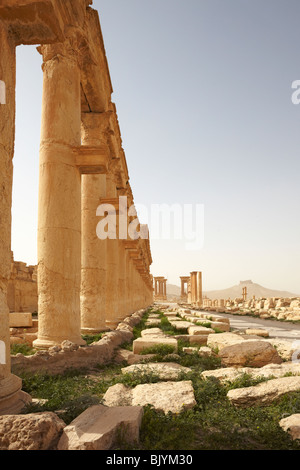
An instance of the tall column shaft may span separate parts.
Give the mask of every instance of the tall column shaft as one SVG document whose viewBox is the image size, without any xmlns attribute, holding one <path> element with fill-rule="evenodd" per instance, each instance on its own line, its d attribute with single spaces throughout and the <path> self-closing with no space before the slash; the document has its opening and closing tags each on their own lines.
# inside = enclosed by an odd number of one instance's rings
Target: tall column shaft
<svg viewBox="0 0 300 470">
<path fill-rule="evenodd" d="M 14 150 L 15 120 L 15 75 L 16 71 L 15 56 L 15 47 L 13 43 L 10 39 L 5 27 L 0 21 L 0 43 L 1 47 L 0 64 L 0 78 L 5 84 L 6 93 L 5 100 L 6 104 L 0 104 L 0 195 L 0 232 L 1 236 L 0 251 L 0 415 L 19 413 L 24 406 L 25 403 L 31 400 L 30 396 L 21 391 L 22 380 L 11 373 L 10 344 L 9 317 L 9 311 L 7 303 L 7 293 L 8 283 L 10 276 L 11 254 L 11 215 L 12 193 L 13 166 L 12 162 Z"/>
<path fill-rule="evenodd" d="M 203 299 L 202 298 L 202 272 L 198 272 L 197 275 L 197 302 L 198 306 L 201 306 L 202 304 Z"/>
<path fill-rule="evenodd" d="M 185 297 L 184 296 L 184 282 L 181 278 L 181 298 Z"/>
<path fill-rule="evenodd" d="M 196 303 L 197 301 L 197 274 L 196 272 L 192 272 L 191 275 L 191 301 L 192 303 Z"/>
<path fill-rule="evenodd" d="M 106 324 L 108 328 L 114 329 L 118 324 L 119 309 L 118 280 L 119 242 L 119 239 L 108 239 L 106 240 L 107 252 L 107 260 L 106 283 Z M 117 194 L 116 183 L 112 174 L 108 174 L 106 181 L 106 198 L 116 198 Z M 118 236 L 118 229 L 117 234 Z"/>
<path fill-rule="evenodd" d="M 82 333 L 92 334 L 100 332 L 106 329 L 106 292 L 107 244 L 106 240 L 100 240 L 97 235 L 96 230 L 98 220 L 96 216 L 96 212 L 102 198 L 106 197 L 106 175 L 98 174 L 84 174 L 81 178 L 82 208 L 81 206 L 82 222 L 82 241 L 81 278 L 80 307 L 81 305 L 81 329 Z M 103 148 L 106 144 L 105 123 L 106 125 L 105 115 L 92 113 L 88 113 L 81 116 L 82 122 L 82 145 L 87 146 Z"/>
<path fill-rule="evenodd" d="M 105 197 L 106 189 L 106 179 L 105 175 L 82 175 L 82 256 L 80 301 L 81 309 L 81 329 L 82 333 L 92 334 L 100 332 L 106 329 L 106 275 L 107 263 L 106 240 L 101 240 L 97 237 L 96 230 L 97 221 L 96 218 L 96 210 L 99 205 L 100 198 Z"/>
<path fill-rule="evenodd" d="M 74 148 L 81 145 L 81 111 L 80 71 L 75 55 L 67 43 L 63 45 L 42 46 L 41 50 L 44 58 L 43 75 L 42 127 L 41 132 L 39 186 L 38 237 L 38 257 L 39 325 L 38 338 L 34 343 L 35 347 L 46 348 L 68 340 L 78 344 L 83 344 L 80 328 L 80 281 L 81 259 L 81 182 L 80 175 L 75 163 Z"/>
</svg>

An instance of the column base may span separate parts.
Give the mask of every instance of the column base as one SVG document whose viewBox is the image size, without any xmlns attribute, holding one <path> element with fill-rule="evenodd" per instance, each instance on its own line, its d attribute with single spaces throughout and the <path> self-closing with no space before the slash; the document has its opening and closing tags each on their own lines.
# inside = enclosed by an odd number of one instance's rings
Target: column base
<svg viewBox="0 0 300 470">
<path fill-rule="evenodd" d="M 40 337 L 33 341 L 33 348 L 46 350 L 52 347 L 56 346 L 60 346 L 63 341 L 67 340 L 79 346 L 85 346 L 86 342 L 80 337 L 75 339 L 69 338 L 64 338 L 66 339 L 61 338 L 53 339 L 48 339 Z"/>
<path fill-rule="evenodd" d="M 19 377 L 12 374 L 9 377 L 0 381 L 1 394 L 0 399 L 0 415 L 6 415 L 19 414 L 24 408 L 27 404 L 31 403 L 32 399 L 30 395 L 25 392 L 21 391 L 22 381 Z"/>
<path fill-rule="evenodd" d="M 84 335 L 95 335 L 104 332 L 108 331 L 109 329 L 106 324 L 101 327 L 95 328 L 81 328 L 81 333 Z"/>
</svg>

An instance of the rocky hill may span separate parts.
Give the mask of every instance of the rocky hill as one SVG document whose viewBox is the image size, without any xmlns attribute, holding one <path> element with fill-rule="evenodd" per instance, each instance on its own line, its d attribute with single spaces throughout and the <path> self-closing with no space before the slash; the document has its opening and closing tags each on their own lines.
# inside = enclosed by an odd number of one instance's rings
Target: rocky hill
<svg viewBox="0 0 300 470">
<path fill-rule="evenodd" d="M 253 295 L 257 298 L 284 297 L 282 298 L 299 297 L 300 294 L 293 293 L 286 291 L 282 291 L 266 288 L 250 280 L 240 281 L 239 284 L 232 287 L 221 290 L 204 291 L 202 295 L 212 299 L 233 299 L 237 297 L 242 297 L 242 288 L 247 287 L 248 296 L 247 297 L 249 300 Z M 177 285 L 167 284 L 167 292 L 168 298 L 179 298 L 181 289 Z"/>
</svg>

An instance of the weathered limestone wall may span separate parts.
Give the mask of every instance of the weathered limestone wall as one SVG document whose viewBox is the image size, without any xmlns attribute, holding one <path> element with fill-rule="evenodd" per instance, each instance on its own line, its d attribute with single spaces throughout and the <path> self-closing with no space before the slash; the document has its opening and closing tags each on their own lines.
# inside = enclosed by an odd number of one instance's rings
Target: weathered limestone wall
<svg viewBox="0 0 300 470">
<path fill-rule="evenodd" d="M 8 283 L 8 304 L 10 312 L 30 312 L 32 313 L 37 312 L 38 308 L 37 278 L 37 266 L 27 266 L 26 263 L 14 261 L 12 258 L 11 267 L 11 274 Z"/>
<path fill-rule="evenodd" d="M 133 337 L 132 328 L 141 321 L 143 315 L 146 310 L 140 310 L 130 316 L 125 318 L 117 327 L 115 331 L 107 332 L 99 341 L 87 346 L 80 346 L 65 340 L 61 345 L 50 348 L 46 351 L 37 351 L 33 356 L 25 356 L 18 354 L 12 357 L 12 368 L 15 373 L 19 374 L 22 372 L 43 372 L 49 374 L 60 374 L 69 369 L 76 369 L 96 366 L 100 364 L 110 363 L 115 353 L 116 348 L 122 344 L 130 341 Z"/>
</svg>

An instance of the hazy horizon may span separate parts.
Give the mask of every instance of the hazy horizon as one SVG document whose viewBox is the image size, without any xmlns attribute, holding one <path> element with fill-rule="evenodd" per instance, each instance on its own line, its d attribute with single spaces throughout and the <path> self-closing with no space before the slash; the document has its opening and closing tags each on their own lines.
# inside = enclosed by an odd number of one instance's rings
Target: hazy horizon
<svg viewBox="0 0 300 470">
<path fill-rule="evenodd" d="M 195 0 L 171 0 L 144 2 L 136 0 L 94 0 L 93 8 L 98 9 L 114 92 L 111 99 L 116 105 L 135 203 L 149 207 L 154 204 L 177 204 L 204 205 L 204 248 L 192 251 L 186 249 L 186 240 L 158 240 L 150 238 L 153 261 L 150 272 L 155 276 L 164 275 L 171 284 L 179 285 L 179 278 L 195 270 L 203 272 L 203 287 L 205 291 L 223 289 L 235 285 L 241 280 L 248 279 L 270 289 L 294 292 L 300 291 L 300 221 L 298 216 L 300 159 L 299 154 L 300 107 L 292 103 L 292 82 L 300 80 L 299 53 L 296 48 L 300 35 L 298 20 L 300 5 L 297 0 L 290 0 L 288 6 L 281 0 Z M 17 51 L 17 102 L 16 141 L 14 163 L 12 248 L 16 260 L 37 264 L 36 246 L 39 142 L 42 87 L 41 57 L 32 46 L 18 46 Z"/>
</svg>

